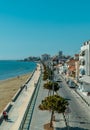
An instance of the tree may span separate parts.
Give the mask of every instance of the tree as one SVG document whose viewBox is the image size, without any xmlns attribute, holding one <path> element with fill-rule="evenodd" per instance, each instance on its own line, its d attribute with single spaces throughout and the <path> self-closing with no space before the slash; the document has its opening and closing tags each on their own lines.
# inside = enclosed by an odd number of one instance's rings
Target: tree
<svg viewBox="0 0 90 130">
<path fill-rule="evenodd" d="M 52 82 L 50 81 L 44 84 L 44 88 L 45 88 L 49 90 L 48 95 L 49 97 L 49 92 L 51 96 L 51 94 L 50 92 L 52 91 L 50 90 L 54 90 L 57 94 L 57 92 L 59 89 L 60 88 L 57 82 Z"/>
<path fill-rule="evenodd" d="M 61 97 L 58 95 L 52 95 L 54 96 L 49 96 L 47 97 L 43 100 L 42 101 L 40 105 L 39 104 L 39 109 L 42 110 L 48 110 L 52 112 L 51 114 L 50 127 L 52 127 L 52 122 L 54 114 L 54 112 L 63 113 L 64 113 L 67 107 L 68 103 L 68 101 L 62 97 Z"/>
<path fill-rule="evenodd" d="M 44 70 L 43 76 L 43 80 L 45 80 L 49 79 L 50 76 L 48 75 L 50 75 L 49 72 L 48 67 L 47 66 L 43 64 Z"/>
</svg>

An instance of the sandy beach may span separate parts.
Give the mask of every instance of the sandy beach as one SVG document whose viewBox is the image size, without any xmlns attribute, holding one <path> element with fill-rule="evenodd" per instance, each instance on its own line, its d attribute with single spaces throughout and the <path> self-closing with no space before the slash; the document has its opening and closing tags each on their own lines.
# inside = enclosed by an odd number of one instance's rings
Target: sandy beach
<svg viewBox="0 0 90 130">
<path fill-rule="evenodd" d="M 8 103 L 11 102 L 12 97 L 13 97 L 18 90 L 28 79 L 31 75 L 31 73 L 29 73 L 18 77 L 12 78 L 11 78 L 7 80 L 0 81 L 0 113 L 1 113 Z"/>
</svg>

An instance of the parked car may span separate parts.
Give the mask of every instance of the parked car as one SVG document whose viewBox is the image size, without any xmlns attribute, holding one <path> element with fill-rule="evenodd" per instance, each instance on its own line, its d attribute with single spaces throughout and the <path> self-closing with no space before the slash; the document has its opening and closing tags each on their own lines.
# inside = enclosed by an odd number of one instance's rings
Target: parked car
<svg viewBox="0 0 90 130">
<path fill-rule="evenodd" d="M 68 82 L 69 87 L 72 88 L 76 88 L 77 86 L 77 85 L 74 81 L 70 80 Z"/>
</svg>

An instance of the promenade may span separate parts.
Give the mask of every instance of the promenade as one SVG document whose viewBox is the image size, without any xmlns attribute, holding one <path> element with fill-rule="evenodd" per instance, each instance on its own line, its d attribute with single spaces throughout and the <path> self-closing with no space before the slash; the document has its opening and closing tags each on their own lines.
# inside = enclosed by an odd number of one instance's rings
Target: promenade
<svg viewBox="0 0 90 130">
<path fill-rule="evenodd" d="M 27 89 L 28 90 L 24 89 L 22 91 L 15 102 L 13 102 L 13 105 L 10 110 L 8 114 L 9 116 L 9 118 L 7 122 L 3 120 L 3 121 L 0 126 L 0 130 L 18 130 L 24 114 L 28 105 L 29 102 L 31 98 L 33 91 L 34 93 L 35 86 L 35 82 L 36 84 L 38 80 L 40 75 L 40 67 L 39 64 L 31 79 L 27 85 Z"/>
</svg>

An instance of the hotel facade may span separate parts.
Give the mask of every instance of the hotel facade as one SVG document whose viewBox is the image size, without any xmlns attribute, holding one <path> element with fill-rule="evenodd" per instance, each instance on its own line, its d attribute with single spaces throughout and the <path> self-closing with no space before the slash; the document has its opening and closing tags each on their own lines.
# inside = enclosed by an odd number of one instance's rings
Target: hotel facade
<svg viewBox="0 0 90 130">
<path fill-rule="evenodd" d="M 90 41 L 88 41 L 84 43 L 81 48 L 79 56 L 79 65 L 80 63 L 79 70 L 79 79 L 80 83 L 79 87 L 80 91 L 88 93 L 86 92 L 90 92 Z"/>
</svg>

